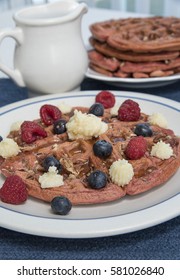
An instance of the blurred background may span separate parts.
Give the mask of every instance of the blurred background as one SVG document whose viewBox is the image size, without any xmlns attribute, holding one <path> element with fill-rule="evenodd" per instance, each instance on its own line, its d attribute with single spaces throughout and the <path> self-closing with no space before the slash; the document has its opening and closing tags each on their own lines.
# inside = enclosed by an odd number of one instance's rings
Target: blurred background
<svg viewBox="0 0 180 280">
<path fill-rule="evenodd" d="M 76 0 L 80 2 L 85 2 L 87 3 L 89 7 L 96 7 L 108 9 L 113 9 L 117 10 L 134 12 L 150 14 L 166 16 L 175 16 L 179 17 L 180 15 L 180 0 L 86 0 L 82 1 L 80 0 Z M 8 9 L 13 9 L 23 7 L 29 5 L 37 5 L 50 2 L 54 2 L 58 0 L 0 0 L 0 10 L 2 11 Z"/>
</svg>

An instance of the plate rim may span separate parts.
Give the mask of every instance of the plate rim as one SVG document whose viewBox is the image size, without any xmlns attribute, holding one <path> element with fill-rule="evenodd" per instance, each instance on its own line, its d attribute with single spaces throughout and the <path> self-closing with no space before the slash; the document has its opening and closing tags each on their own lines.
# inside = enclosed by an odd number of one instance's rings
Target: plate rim
<svg viewBox="0 0 180 280">
<path fill-rule="evenodd" d="M 24 213 L 14 212 L 12 216 L 12 209 L 6 209 L 0 206 L 0 225 L 3 227 L 20 232 L 41 236 L 63 238 L 89 238 L 110 236 L 127 233 L 147 228 L 161 223 L 176 217 L 180 215 L 180 202 L 178 208 L 173 207 L 175 203 L 180 201 L 180 193 L 154 206 L 148 207 L 148 208 L 131 213 L 112 217 L 108 217 L 96 219 L 72 220 L 59 220 L 65 224 L 64 229 L 59 232 L 59 228 L 56 223 L 58 219 L 51 219 L 50 224 L 50 231 L 43 222 L 43 226 L 39 227 L 39 220 L 50 220 L 49 218 L 43 217 L 29 216 Z M 81 91 L 57 94 L 39 96 L 12 103 L 12 104 L 7 105 L 0 108 L 0 116 L 14 108 L 18 108 L 26 104 L 27 106 L 35 102 L 35 103 L 48 101 L 56 99 L 70 98 L 74 96 L 88 96 L 86 97 L 95 96 L 100 90 L 90 90 L 88 91 Z M 176 108 L 177 111 L 178 109 L 179 102 L 170 99 L 144 93 L 139 93 L 131 91 L 126 91 L 110 90 L 116 94 L 120 94 L 123 98 L 127 94 L 133 98 L 159 102 L 163 105 L 165 105 L 171 108 Z M 124 227 L 118 227 L 112 230 L 111 225 L 114 221 L 121 222 L 123 219 Z M 126 227 L 128 220 L 131 221 L 133 216 L 140 220 L 140 224 L 136 225 L 132 223 Z M 169 206 L 172 206 L 170 211 L 164 217 L 164 212 Z M 86 227 L 92 225 L 92 222 L 96 229 L 90 230 L 90 228 L 86 229 Z M 33 223 L 33 228 L 29 228 L 29 222 Z M 16 225 L 12 224 L 12 220 L 17 220 Z M 147 218 L 150 216 L 152 218 L 150 223 Z M 70 230 L 72 228 L 72 224 L 74 224 L 74 231 Z M 108 226 L 103 223 L 108 220 Z M 142 219 L 142 214 L 144 215 L 145 219 Z M 1 219 L 6 216 L 5 221 Z M 78 229 L 83 226 L 83 230 Z M 159 211 L 163 209 L 165 210 L 163 211 Z"/>
<path fill-rule="evenodd" d="M 138 84 L 155 83 L 166 82 L 170 82 L 175 81 L 180 79 L 180 74 L 175 74 L 170 76 L 162 77 L 144 78 L 127 78 L 113 77 L 109 77 L 100 73 L 96 72 L 97 71 L 90 69 L 89 66 L 85 74 L 86 77 L 98 80 L 105 82 L 118 83 L 123 83 Z"/>
</svg>

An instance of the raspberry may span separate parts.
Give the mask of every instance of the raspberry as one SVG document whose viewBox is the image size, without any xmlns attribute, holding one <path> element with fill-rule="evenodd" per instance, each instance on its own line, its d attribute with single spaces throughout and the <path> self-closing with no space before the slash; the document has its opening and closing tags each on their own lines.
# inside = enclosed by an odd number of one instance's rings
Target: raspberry
<svg viewBox="0 0 180 280">
<path fill-rule="evenodd" d="M 114 94 L 110 93 L 112 92 L 106 91 L 102 91 L 100 92 L 96 95 L 96 99 L 94 100 L 98 103 L 101 103 L 104 107 L 105 109 L 110 108 L 112 108 L 115 104 L 115 98 Z"/>
<path fill-rule="evenodd" d="M 26 201 L 28 196 L 28 191 L 27 193 L 26 185 L 19 176 L 15 175 L 12 175 L 7 178 L 2 187 L 0 190 L 0 197 L 3 202 L 11 204 L 20 204 Z"/>
<path fill-rule="evenodd" d="M 55 121 L 61 118 L 62 113 L 61 112 L 58 107 L 57 107 L 53 105 L 46 104 L 44 105 L 40 108 L 40 116 L 43 123 L 47 126 L 48 126 L 54 123 L 54 121 Z"/>
<path fill-rule="evenodd" d="M 38 139 L 46 137 L 47 135 L 46 131 L 42 128 L 39 124 L 32 121 L 24 121 L 21 126 L 21 137 L 22 141 L 27 142 L 25 143 L 29 144 L 33 142 Z"/>
<path fill-rule="evenodd" d="M 129 100 L 124 101 L 121 105 L 118 111 L 118 119 L 121 121 L 137 121 L 140 117 L 140 111 L 139 104 L 132 100 L 128 99 Z"/>
<path fill-rule="evenodd" d="M 125 150 L 125 153 L 128 159 L 136 160 L 137 159 L 141 158 L 145 153 L 147 149 L 147 143 L 143 136 L 138 136 L 133 138 L 129 141 L 129 142 Z"/>
</svg>

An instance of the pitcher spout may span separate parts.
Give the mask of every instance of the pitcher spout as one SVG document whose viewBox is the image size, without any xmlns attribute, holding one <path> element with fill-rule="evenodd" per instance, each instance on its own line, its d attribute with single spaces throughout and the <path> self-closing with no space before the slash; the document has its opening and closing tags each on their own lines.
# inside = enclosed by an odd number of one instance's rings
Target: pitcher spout
<svg viewBox="0 0 180 280">
<path fill-rule="evenodd" d="M 70 21 L 82 16 L 84 14 L 88 11 L 88 7 L 87 4 L 83 3 L 79 3 L 75 0 L 61 0 L 56 2 L 50 3 L 46 5 L 48 9 L 52 11 L 52 10 L 56 11 L 57 14 L 59 10 L 60 11 L 59 18 L 60 21 Z"/>
<path fill-rule="evenodd" d="M 88 9 L 87 3 L 86 5 L 83 1 L 82 3 L 79 3 L 76 9 L 77 14 L 82 15 L 86 13 L 87 13 Z"/>
</svg>

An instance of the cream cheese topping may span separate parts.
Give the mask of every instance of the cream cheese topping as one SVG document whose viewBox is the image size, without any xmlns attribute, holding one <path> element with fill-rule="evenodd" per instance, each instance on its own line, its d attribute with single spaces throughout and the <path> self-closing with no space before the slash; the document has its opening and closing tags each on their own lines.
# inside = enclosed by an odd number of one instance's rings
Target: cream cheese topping
<svg viewBox="0 0 180 280">
<path fill-rule="evenodd" d="M 151 152 L 151 156 L 154 156 L 159 158 L 163 160 L 165 159 L 169 159 L 172 155 L 173 157 L 173 150 L 169 143 L 166 143 L 161 140 L 161 141 L 158 142 L 152 147 Z"/>
<path fill-rule="evenodd" d="M 24 121 L 19 121 L 12 123 L 12 124 L 10 128 L 10 131 L 18 131 L 20 129 L 21 125 L 23 122 Z"/>
<path fill-rule="evenodd" d="M 92 114 L 81 113 L 83 112 L 76 110 L 75 109 L 74 114 L 66 125 L 68 135 L 71 140 L 83 138 L 81 139 L 90 139 L 93 137 L 97 137 L 102 134 L 106 132 L 108 129 L 108 125 L 104 122 L 98 117 Z"/>
<path fill-rule="evenodd" d="M 160 113 L 154 113 L 148 117 L 148 122 L 152 125 L 157 125 L 163 128 L 167 128 L 168 124 L 167 121 L 164 116 Z"/>
<path fill-rule="evenodd" d="M 110 109 L 110 112 L 111 116 L 118 116 L 118 112 L 120 105 L 116 105 Z"/>
<path fill-rule="evenodd" d="M 49 171 L 43 174 L 44 175 L 39 176 L 39 183 L 41 184 L 41 188 L 49 188 L 62 186 L 64 184 L 63 180 L 63 176 L 59 174 L 58 173 L 57 168 L 54 166 L 50 166 L 48 170 Z"/>
<path fill-rule="evenodd" d="M 59 105 L 58 103 L 58 107 L 63 114 L 70 113 L 72 111 L 72 107 L 64 102 L 62 101 Z"/>
<path fill-rule="evenodd" d="M 7 158 L 12 156 L 16 156 L 20 151 L 20 149 L 18 145 L 14 140 L 9 138 L 6 138 L 0 142 L 0 156 L 4 157 L 2 158 Z"/>
<path fill-rule="evenodd" d="M 132 165 L 126 160 L 124 159 L 120 160 L 120 159 L 116 161 L 110 166 L 109 172 L 112 182 L 118 185 L 118 186 L 122 186 L 122 187 L 130 182 L 133 177 L 134 173 Z"/>
</svg>

